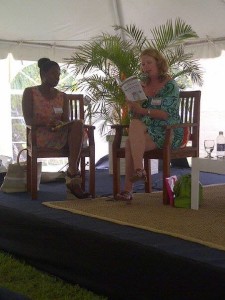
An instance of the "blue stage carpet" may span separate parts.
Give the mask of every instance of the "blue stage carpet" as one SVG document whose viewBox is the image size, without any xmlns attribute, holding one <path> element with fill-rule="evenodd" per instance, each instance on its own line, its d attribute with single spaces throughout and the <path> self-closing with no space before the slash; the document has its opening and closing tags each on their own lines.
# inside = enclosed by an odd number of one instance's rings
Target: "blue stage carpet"
<svg viewBox="0 0 225 300">
<path fill-rule="evenodd" d="M 66 196 L 65 182 L 41 184 L 37 200 L 32 201 L 27 193 L 7 194 L 0 192 L 0 218 L 1 222 L 0 239 L 0 249 L 14 255 L 39 269 L 100 294 L 104 295 L 111 299 L 147 300 L 152 299 L 218 299 L 225 299 L 225 252 L 165 235 L 129 227 L 70 213 L 49 208 L 42 205 L 42 201 L 51 201 L 64 200 Z M 96 170 L 96 194 L 100 196 L 112 194 L 112 175 L 108 175 L 108 169 Z M 225 175 L 201 173 L 200 180 L 203 185 L 225 183 Z M 152 175 L 153 188 L 159 191 L 162 187 L 162 173 Z M 171 175 L 178 175 L 190 173 L 190 168 L 171 168 Z M 143 192 L 143 183 L 135 184 L 135 192 Z M 122 184 L 125 179 L 122 175 Z"/>
</svg>

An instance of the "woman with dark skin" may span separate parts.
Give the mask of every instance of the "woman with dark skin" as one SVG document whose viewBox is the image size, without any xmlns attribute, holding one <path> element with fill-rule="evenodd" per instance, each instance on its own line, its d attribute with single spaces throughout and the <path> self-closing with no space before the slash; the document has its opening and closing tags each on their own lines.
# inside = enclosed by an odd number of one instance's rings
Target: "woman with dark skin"
<svg viewBox="0 0 225 300">
<path fill-rule="evenodd" d="M 71 123 L 56 130 L 51 130 L 56 126 L 69 121 L 69 107 L 66 94 L 55 88 L 59 82 L 60 74 L 60 68 L 58 63 L 47 58 L 40 58 L 38 64 L 40 71 L 41 85 L 27 88 L 24 91 L 22 101 L 22 106 L 24 118 L 27 125 L 36 125 L 42 127 L 37 127 L 37 146 L 41 148 L 47 148 L 60 149 L 66 146 L 69 148 L 69 155 L 68 159 L 69 165 L 67 172 L 67 176 L 71 179 L 67 182 L 68 189 L 77 197 L 82 199 L 85 198 L 90 197 L 90 194 L 84 192 L 81 188 L 80 183 L 81 181 L 78 167 L 83 139 L 83 124 L 82 120 L 76 120 Z"/>
</svg>

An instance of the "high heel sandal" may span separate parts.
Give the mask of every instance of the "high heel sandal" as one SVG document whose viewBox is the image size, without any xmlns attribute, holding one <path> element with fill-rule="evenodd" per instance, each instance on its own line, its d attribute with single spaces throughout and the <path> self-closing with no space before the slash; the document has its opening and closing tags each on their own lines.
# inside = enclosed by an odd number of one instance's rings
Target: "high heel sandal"
<svg viewBox="0 0 225 300">
<path fill-rule="evenodd" d="M 127 191 L 122 191 L 124 192 L 119 193 L 115 196 L 115 200 L 120 201 L 127 201 L 125 202 L 129 203 L 131 202 L 133 198 L 132 193 Z"/>
<path fill-rule="evenodd" d="M 67 170 L 67 176 L 66 185 L 67 187 L 74 196 L 80 199 L 91 198 L 91 194 L 83 191 L 80 185 L 81 183 L 81 178 L 79 174 L 73 175 L 71 176 Z"/>
<path fill-rule="evenodd" d="M 66 185 L 67 187 L 74 196 L 80 199 L 82 199 L 91 198 L 91 194 L 88 193 L 83 191 L 80 185 L 81 184 L 75 183 L 73 179 L 68 183 Z"/>
<path fill-rule="evenodd" d="M 76 174 L 72 175 L 68 169 L 67 168 L 66 175 L 67 177 L 71 179 L 75 178 L 79 178 L 80 177 L 80 173 L 78 170 Z"/>
<path fill-rule="evenodd" d="M 146 171 L 143 169 L 136 169 L 134 174 L 130 179 L 130 181 L 134 183 L 134 182 L 142 180 L 145 182 L 147 181 Z"/>
</svg>

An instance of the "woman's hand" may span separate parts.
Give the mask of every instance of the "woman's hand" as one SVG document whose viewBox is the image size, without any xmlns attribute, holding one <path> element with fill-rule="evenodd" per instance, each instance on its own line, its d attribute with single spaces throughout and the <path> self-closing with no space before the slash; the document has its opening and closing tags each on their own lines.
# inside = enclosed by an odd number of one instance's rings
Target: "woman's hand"
<svg viewBox="0 0 225 300">
<path fill-rule="evenodd" d="M 140 101 L 128 101 L 127 99 L 128 106 L 130 110 L 133 114 L 133 118 L 140 118 L 143 114 L 143 108 L 141 107 L 141 103 L 138 102 Z"/>
<path fill-rule="evenodd" d="M 49 123 L 48 123 L 47 127 L 52 130 L 56 127 L 64 123 L 60 120 L 54 119 L 50 119 Z"/>
</svg>

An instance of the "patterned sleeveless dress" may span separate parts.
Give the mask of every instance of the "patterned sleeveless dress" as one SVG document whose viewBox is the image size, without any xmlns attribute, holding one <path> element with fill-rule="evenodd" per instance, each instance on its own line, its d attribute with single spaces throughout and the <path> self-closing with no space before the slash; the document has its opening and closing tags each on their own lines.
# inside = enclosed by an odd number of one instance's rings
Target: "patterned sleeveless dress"
<svg viewBox="0 0 225 300">
<path fill-rule="evenodd" d="M 45 124 L 47 125 L 51 119 L 57 120 L 61 120 L 62 116 L 63 108 L 63 104 L 64 100 L 62 92 L 58 91 L 55 97 L 50 100 L 45 98 L 41 93 L 37 87 L 32 87 L 33 101 L 33 117 L 36 124 Z M 56 149 L 61 149 L 66 145 L 67 141 L 68 131 L 68 127 L 66 126 L 57 131 L 53 132 L 46 127 L 41 127 L 37 129 L 37 147 L 44 147 Z"/>
<path fill-rule="evenodd" d="M 162 87 L 155 97 L 146 97 L 149 99 L 142 103 L 142 108 L 156 109 L 160 109 L 165 111 L 169 113 L 169 118 L 166 120 L 153 119 L 148 116 L 143 116 L 141 119 L 145 124 L 147 126 L 149 135 L 150 135 L 158 148 L 162 148 L 164 143 L 165 137 L 165 129 L 162 127 L 165 125 L 170 125 L 180 123 L 179 108 L 180 101 L 179 98 L 179 89 L 177 84 L 172 78 Z M 183 142 L 183 138 L 184 134 L 183 132 L 183 128 L 178 128 L 174 130 L 174 137 L 172 143 L 172 147 L 176 148 L 180 147 Z"/>
</svg>

